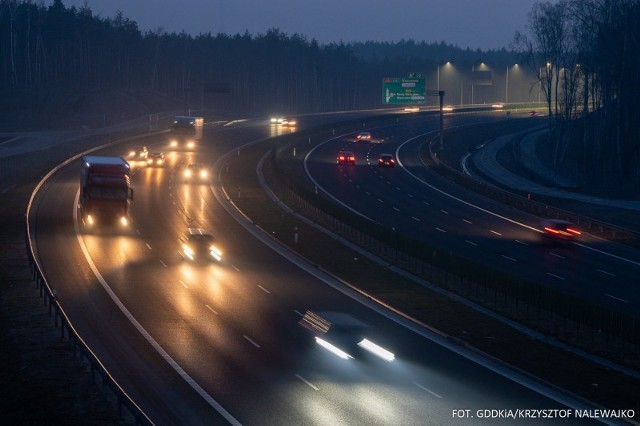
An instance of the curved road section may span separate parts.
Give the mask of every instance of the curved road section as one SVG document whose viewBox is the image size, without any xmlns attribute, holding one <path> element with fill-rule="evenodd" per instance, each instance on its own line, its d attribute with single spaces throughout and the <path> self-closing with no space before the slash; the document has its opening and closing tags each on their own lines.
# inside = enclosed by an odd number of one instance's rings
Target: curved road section
<svg viewBox="0 0 640 426">
<path fill-rule="evenodd" d="M 444 250 L 451 251 L 462 257 L 566 293 L 634 315 L 640 312 L 640 292 L 635 279 L 640 271 L 640 252 L 632 248 L 586 235 L 580 241 L 567 245 L 549 245 L 541 240 L 540 218 L 508 207 L 453 184 L 428 168 L 422 162 L 419 152 L 427 136 L 437 129 L 435 122 L 422 132 L 397 126 L 379 128 L 375 134 L 383 143 L 365 143 L 355 140 L 352 134 L 337 137 L 317 146 L 305 159 L 305 168 L 308 176 L 322 192 L 345 207 L 386 227 Z M 354 153 L 356 158 L 356 166 L 336 164 L 336 153 L 347 150 Z M 378 158 L 385 153 L 393 154 L 397 159 L 397 167 L 378 167 Z M 450 117 L 450 125 L 465 125 L 466 119 Z"/>
<path fill-rule="evenodd" d="M 55 173 L 37 195 L 31 217 L 37 251 L 48 280 L 75 327 L 117 381 L 156 424 L 447 424 L 465 421 L 471 424 L 492 424 L 491 410 L 537 409 L 553 417 L 544 424 L 568 423 L 557 416 L 586 405 L 555 394 L 553 399 L 540 394 L 538 385 L 523 386 L 498 373 L 467 358 L 404 326 L 364 304 L 332 278 L 299 266 L 300 260 L 273 249 L 278 245 L 263 234 L 257 239 L 254 227 L 229 207 L 219 190 L 212 165 L 225 155 L 242 155 L 237 149 L 248 141 L 260 141 L 272 134 L 267 122 L 246 122 L 240 125 L 209 130 L 198 152 L 176 152 L 163 168 L 135 167 L 132 180 L 135 193 L 130 230 L 86 229 L 77 219 L 76 207 L 80 166 L 77 160 Z M 359 355 L 344 361 L 318 344 L 299 322 L 307 310 L 336 312 L 354 318 L 397 356 L 393 363 Z M 210 229 L 224 253 L 221 262 L 191 263 L 180 258 L 180 238 L 188 227 Z M 385 188 L 371 204 L 366 195 L 355 197 L 354 209 L 379 210 L 400 192 L 421 203 L 417 193 L 410 197 L 406 185 L 370 174 L 366 179 L 380 183 L 375 188 Z M 194 182 L 183 177 L 185 166 L 195 161 L 209 168 L 213 179 Z M 342 186 L 337 198 L 354 191 L 342 174 L 335 173 L 332 182 Z M 123 155 L 129 146 L 114 146 L 95 154 Z M 164 140 L 151 138 L 145 141 L 151 151 L 164 149 Z M 526 417 L 520 421 L 535 423 L 542 421 Z M 425 235 L 439 235 L 425 228 Z M 430 206 L 446 208 L 430 200 Z"/>
</svg>

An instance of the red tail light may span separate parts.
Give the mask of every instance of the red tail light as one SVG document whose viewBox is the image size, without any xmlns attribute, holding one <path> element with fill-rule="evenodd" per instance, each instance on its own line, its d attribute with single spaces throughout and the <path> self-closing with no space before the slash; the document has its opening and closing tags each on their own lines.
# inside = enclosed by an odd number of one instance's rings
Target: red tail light
<svg viewBox="0 0 640 426">
<path fill-rule="evenodd" d="M 577 235 L 581 235 L 581 232 L 575 229 L 571 228 L 567 228 L 566 230 L 571 233 Z"/>
</svg>

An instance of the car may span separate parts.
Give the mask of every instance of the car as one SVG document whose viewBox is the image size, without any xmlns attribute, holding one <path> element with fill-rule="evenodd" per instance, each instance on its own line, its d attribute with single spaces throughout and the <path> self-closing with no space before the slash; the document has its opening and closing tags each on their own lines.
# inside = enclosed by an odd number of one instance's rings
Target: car
<svg viewBox="0 0 640 426">
<path fill-rule="evenodd" d="M 184 260 L 205 262 L 214 260 L 219 262 L 222 261 L 222 253 L 218 246 L 215 238 L 212 233 L 202 228 L 188 228 L 184 234 L 180 239 L 180 255 Z"/>
<path fill-rule="evenodd" d="M 342 165 L 344 164 L 349 165 L 355 165 L 355 155 L 353 152 L 349 151 L 340 151 L 337 157 L 337 164 Z"/>
<path fill-rule="evenodd" d="M 182 149 L 183 150 L 188 150 L 193 151 L 196 147 L 196 142 L 195 138 L 184 137 L 180 138 L 176 137 L 172 137 L 169 141 L 169 150 L 173 151 Z"/>
<path fill-rule="evenodd" d="M 359 132 L 356 136 L 356 141 L 370 141 L 372 140 L 372 136 L 371 133 L 367 132 Z"/>
<path fill-rule="evenodd" d="M 357 359 L 369 359 L 371 355 L 390 363 L 395 360 L 395 354 L 379 344 L 378 337 L 374 330 L 361 320 L 345 312 L 333 311 L 317 311 L 307 310 L 298 322 L 306 331 L 311 332 L 318 345 L 344 360 Z"/>
<path fill-rule="evenodd" d="M 572 223 L 568 221 L 559 219 L 546 219 L 541 224 L 543 240 L 544 242 L 559 243 L 569 243 L 578 239 L 582 232 Z"/>
<path fill-rule="evenodd" d="M 280 116 L 276 116 L 278 117 L 271 117 L 270 122 L 271 124 L 280 125 L 284 127 L 294 127 L 297 125 L 297 121 L 294 119 L 292 119 Z"/>
<path fill-rule="evenodd" d="M 183 179 L 187 181 L 194 182 L 204 182 L 209 180 L 209 174 L 206 168 L 199 164 L 195 163 L 189 163 L 183 172 Z"/>
<path fill-rule="evenodd" d="M 163 167 L 165 163 L 165 154 L 161 152 L 152 152 L 147 155 L 147 159 L 146 159 L 148 167 Z"/>
<path fill-rule="evenodd" d="M 134 147 L 130 149 L 127 158 L 131 160 L 146 160 L 147 157 L 149 152 L 146 146 L 134 146 Z"/>
<path fill-rule="evenodd" d="M 379 157 L 378 162 L 378 166 L 381 167 L 395 167 L 396 160 L 392 154 L 381 154 Z"/>
</svg>

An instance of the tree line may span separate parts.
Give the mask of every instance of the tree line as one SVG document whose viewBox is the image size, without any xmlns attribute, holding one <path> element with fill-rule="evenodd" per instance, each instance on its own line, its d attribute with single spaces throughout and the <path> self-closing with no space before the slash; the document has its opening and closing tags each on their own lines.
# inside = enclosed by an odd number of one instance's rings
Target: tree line
<svg viewBox="0 0 640 426">
<path fill-rule="evenodd" d="M 413 71 L 434 71 L 443 58 L 470 64 L 480 59 L 508 63 L 514 55 L 504 50 L 484 52 L 460 48 L 442 43 L 416 43 L 404 40 L 397 43 L 320 44 L 299 34 L 287 35 L 275 28 L 255 37 L 247 33 L 232 35 L 207 33 L 193 36 L 184 33 L 167 33 L 161 30 L 141 32 L 136 23 L 119 12 L 112 18 L 95 17 L 88 6 L 67 8 L 61 0 L 55 0 L 48 6 L 28 0 L 0 0 L 0 90 L 56 88 L 140 88 L 152 90 L 183 100 L 194 107 L 219 108 L 245 113 L 270 111 L 299 112 L 377 108 L 381 106 L 381 83 L 383 77 L 401 77 Z"/>
<path fill-rule="evenodd" d="M 544 91 L 554 138 L 553 160 L 560 167 L 579 153 L 578 169 L 585 180 L 597 183 L 620 180 L 640 187 L 639 149 L 640 111 L 636 101 L 640 87 L 640 0 L 564 0 L 536 3 L 529 14 L 528 33 L 517 33 L 513 47 L 521 57 L 511 50 L 485 51 L 464 49 L 441 42 L 428 43 L 405 40 L 394 43 L 372 42 L 322 45 L 299 34 L 287 35 L 275 28 L 255 36 L 248 33 L 231 35 L 168 33 L 161 30 L 142 32 L 135 23 L 119 12 L 112 18 L 95 17 L 89 7 L 66 7 L 61 0 L 55 0 L 48 6 L 29 0 L 0 0 L 0 91 L 51 89 L 148 89 L 182 100 L 191 107 L 247 114 L 317 112 L 381 107 L 381 82 L 383 77 L 401 77 L 416 70 L 432 74 L 427 88 L 434 89 L 435 70 L 446 61 L 454 61 L 459 69 L 471 70 L 474 64 L 485 62 L 503 70 L 516 62 L 527 64 L 535 76 L 530 89 Z M 467 87 L 459 86 L 460 94 L 470 92 Z M 502 86 L 494 81 L 494 93 Z M 456 103 L 454 95 L 447 103 Z"/>
<path fill-rule="evenodd" d="M 561 0 L 555 3 L 549 1 L 536 3 L 529 14 L 528 34 L 517 32 L 514 44 L 537 76 L 544 92 L 547 105 L 554 163 L 559 167 L 575 165 L 583 182 L 590 185 L 614 187 L 619 186 L 640 193 L 640 105 L 638 101 L 640 93 L 640 0 Z"/>
</svg>

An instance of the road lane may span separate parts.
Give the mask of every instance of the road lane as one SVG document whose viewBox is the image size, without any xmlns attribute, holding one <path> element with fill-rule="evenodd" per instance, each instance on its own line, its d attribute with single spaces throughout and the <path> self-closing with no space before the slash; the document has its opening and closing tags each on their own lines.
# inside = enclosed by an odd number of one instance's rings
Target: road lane
<svg viewBox="0 0 640 426">
<path fill-rule="evenodd" d="M 132 178 L 136 195 L 133 212 L 133 230 L 127 234 L 83 233 L 81 237 L 90 258 L 115 296 L 159 346 L 206 392 L 243 424 L 325 424 L 334 420 L 352 424 L 389 423 L 449 423 L 452 408 L 521 407 L 553 408 L 562 406 L 478 365 L 402 327 L 338 292 L 259 242 L 217 203 L 207 185 L 188 185 L 175 182 L 176 170 L 138 170 Z M 120 383 L 144 406 L 159 424 L 180 422 L 211 423 L 218 413 L 154 350 L 113 303 L 91 271 L 74 234 L 71 214 L 77 189 L 77 169 L 71 167 L 57 174 L 41 195 L 37 210 L 38 248 L 47 276 L 72 320 Z M 342 363 L 313 343 L 297 324 L 299 313 L 311 308 L 343 311 L 359 317 L 388 337 L 400 358 L 392 364 Z M 181 229 L 194 223 L 213 230 L 224 248 L 224 260 L 220 264 L 194 265 L 177 260 L 177 240 Z M 203 162 L 211 164 L 241 138 L 215 133 L 218 143 L 200 153 Z"/>
</svg>

